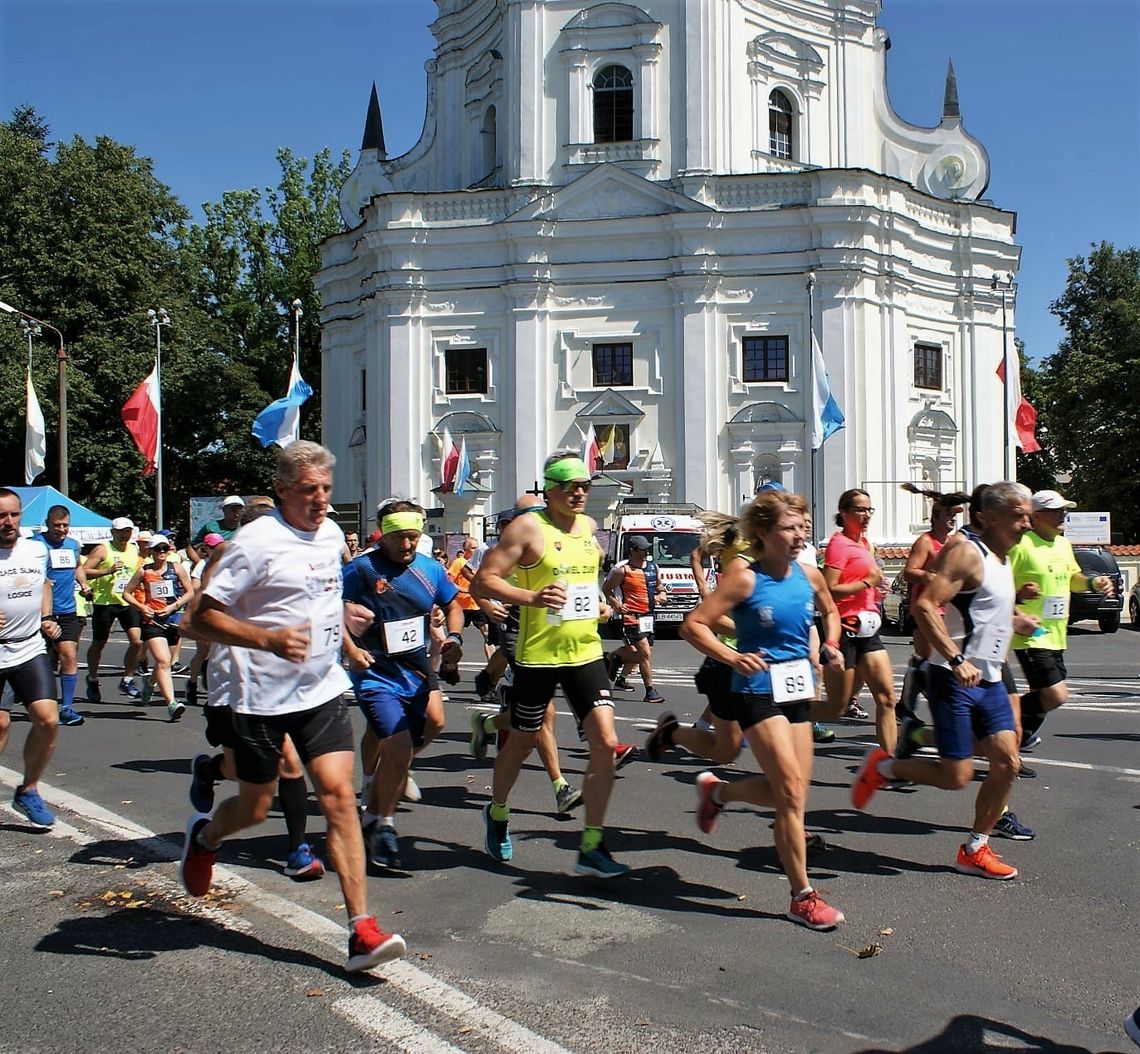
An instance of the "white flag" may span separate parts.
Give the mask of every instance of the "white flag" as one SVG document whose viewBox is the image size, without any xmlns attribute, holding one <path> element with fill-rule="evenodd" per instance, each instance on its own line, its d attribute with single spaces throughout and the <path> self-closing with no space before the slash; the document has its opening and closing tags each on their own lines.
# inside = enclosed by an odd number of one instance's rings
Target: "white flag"
<svg viewBox="0 0 1140 1054">
<path fill-rule="evenodd" d="M 26 390 L 26 440 L 25 463 L 25 485 L 30 486 L 36 477 L 44 471 L 46 455 L 46 432 L 44 418 L 33 386 L 30 368 L 27 373 Z"/>
</svg>

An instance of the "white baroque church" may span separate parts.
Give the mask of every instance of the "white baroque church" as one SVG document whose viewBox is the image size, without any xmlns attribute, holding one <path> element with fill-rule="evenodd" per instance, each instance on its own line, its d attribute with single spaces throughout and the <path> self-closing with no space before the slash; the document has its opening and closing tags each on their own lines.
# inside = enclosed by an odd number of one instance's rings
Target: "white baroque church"
<svg viewBox="0 0 1140 1054">
<path fill-rule="evenodd" d="M 888 30 L 878 25 L 882 0 L 655 0 L 585 3 L 568 0 L 438 0 L 435 58 L 428 62 L 427 110 L 421 140 L 404 155 L 388 158 L 374 89 L 358 164 L 343 188 L 340 205 L 349 230 L 326 241 L 317 286 L 322 299 L 324 441 L 339 457 L 335 500 L 373 503 L 389 494 L 415 496 L 443 512 L 432 530 L 478 531 L 479 520 L 534 486 L 548 451 L 579 446 L 592 425 L 605 459 L 589 508 L 603 522 L 617 501 L 685 502 L 732 512 L 770 478 L 814 499 L 817 536 L 827 536 L 840 491 L 860 485 L 878 510 L 871 534 L 880 541 L 907 541 L 926 523 L 927 507 L 898 486 L 908 480 L 948 489 L 1009 477 L 1013 463 L 996 369 L 1013 338 L 1016 216 L 984 199 L 990 173 L 987 152 L 964 128 L 951 66 L 938 125 L 919 128 L 896 115 L 887 93 Z M 812 451 L 813 338 L 847 425 Z M 437 493 L 443 430 L 465 441 L 474 476 L 464 495 Z"/>
</svg>

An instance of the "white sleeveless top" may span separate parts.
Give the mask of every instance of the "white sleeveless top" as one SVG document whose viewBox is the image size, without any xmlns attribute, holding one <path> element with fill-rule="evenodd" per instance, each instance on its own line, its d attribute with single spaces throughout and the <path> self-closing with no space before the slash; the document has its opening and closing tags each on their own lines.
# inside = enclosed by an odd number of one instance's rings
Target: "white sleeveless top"
<svg viewBox="0 0 1140 1054">
<path fill-rule="evenodd" d="M 1011 639 L 1015 591 L 1012 570 L 1007 560 L 1000 559 L 977 538 L 971 537 L 970 542 L 977 546 L 983 561 L 983 578 L 976 590 L 960 592 L 945 608 L 944 619 L 948 634 L 958 646 L 958 650 L 979 670 L 983 681 L 1000 682 L 1002 665 L 1006 658 Z M 949 667 L 949 661 L 934 649 L 929 661 L 934 665 Z"/>
</svg>

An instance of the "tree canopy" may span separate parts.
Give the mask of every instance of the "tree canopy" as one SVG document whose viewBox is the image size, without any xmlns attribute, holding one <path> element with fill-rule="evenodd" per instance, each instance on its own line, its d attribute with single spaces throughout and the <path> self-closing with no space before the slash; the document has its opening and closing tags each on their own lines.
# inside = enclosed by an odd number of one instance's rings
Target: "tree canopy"
<svg viewBox="0 0 1140 1054">
<path fill-rule="evenodd" d="M 204 222 L 192 223 L 190 213 L 155 175 L 151 160 L 106 137 L 50 143 L 47 123 L 30 107 L 20 107 L 0 129 L 0 299 L 60 329 L 68 357 L 69 489 L 72 496 L 108 515 L 126 514 L 146 524 L 154 518 L 154 480 L 141 477 L 142 461 L 122 423 L 119 409 L 154 364 L 155 334 L 146 311 L 165 307 L 172 321 L 162 332 L 164 501 L 169 526 L 186 526 L 190 495 L 266 490 L 274 460 L 249 433 L 254 416 L 285 392 L 292 353 L 290 303 L 300 299 L 304 313 L 299 335 L 302 372 L 316 392 L 302 413 L 302 435 L 320 437 L 320 367 L 319 302 L 311 278 L 320 265 L 320 241 L 341 228 L 336 196 L 351 167 L 347 151 L 336 164 L 327 149 L 309 161 L 283 149 L 277 153 L 282 177 L 275 188 L 230 191 L 203 208 Z M 16 325 L 0 325 L 0 453 L 14 483 L 23 483 L 25 337 Z M 33 378 L 47 424 L 49 457 L 40 483 L 58 480 L 58 394 L 54 335 L 46 331 L 33 341 Z"/>
</svg>

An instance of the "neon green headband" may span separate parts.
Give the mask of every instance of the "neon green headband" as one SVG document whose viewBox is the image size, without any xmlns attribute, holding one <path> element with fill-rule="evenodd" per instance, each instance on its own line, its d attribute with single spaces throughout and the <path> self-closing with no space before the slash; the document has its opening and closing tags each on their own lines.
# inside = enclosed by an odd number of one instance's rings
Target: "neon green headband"
<svg viewBox="0 0 1140 1054">
<path fill-rule="evenodd" d="M 409 510 L 391 513 L 384 516 L 381 521 L 380 527 L 382 535 L 386 535 L 403 531 L 411 531 L 422 532 L 424 525 L 424 516 L 417 512 Z"/>
<path fill-rule="evenodd" d="M 590 481 L 592 473 L 585 463 L 579 457 L 561 459 L 548 467 L 544 471 L 544 482 L 549 485 L 553 485 L 573 481 Z"/>
</svg>

